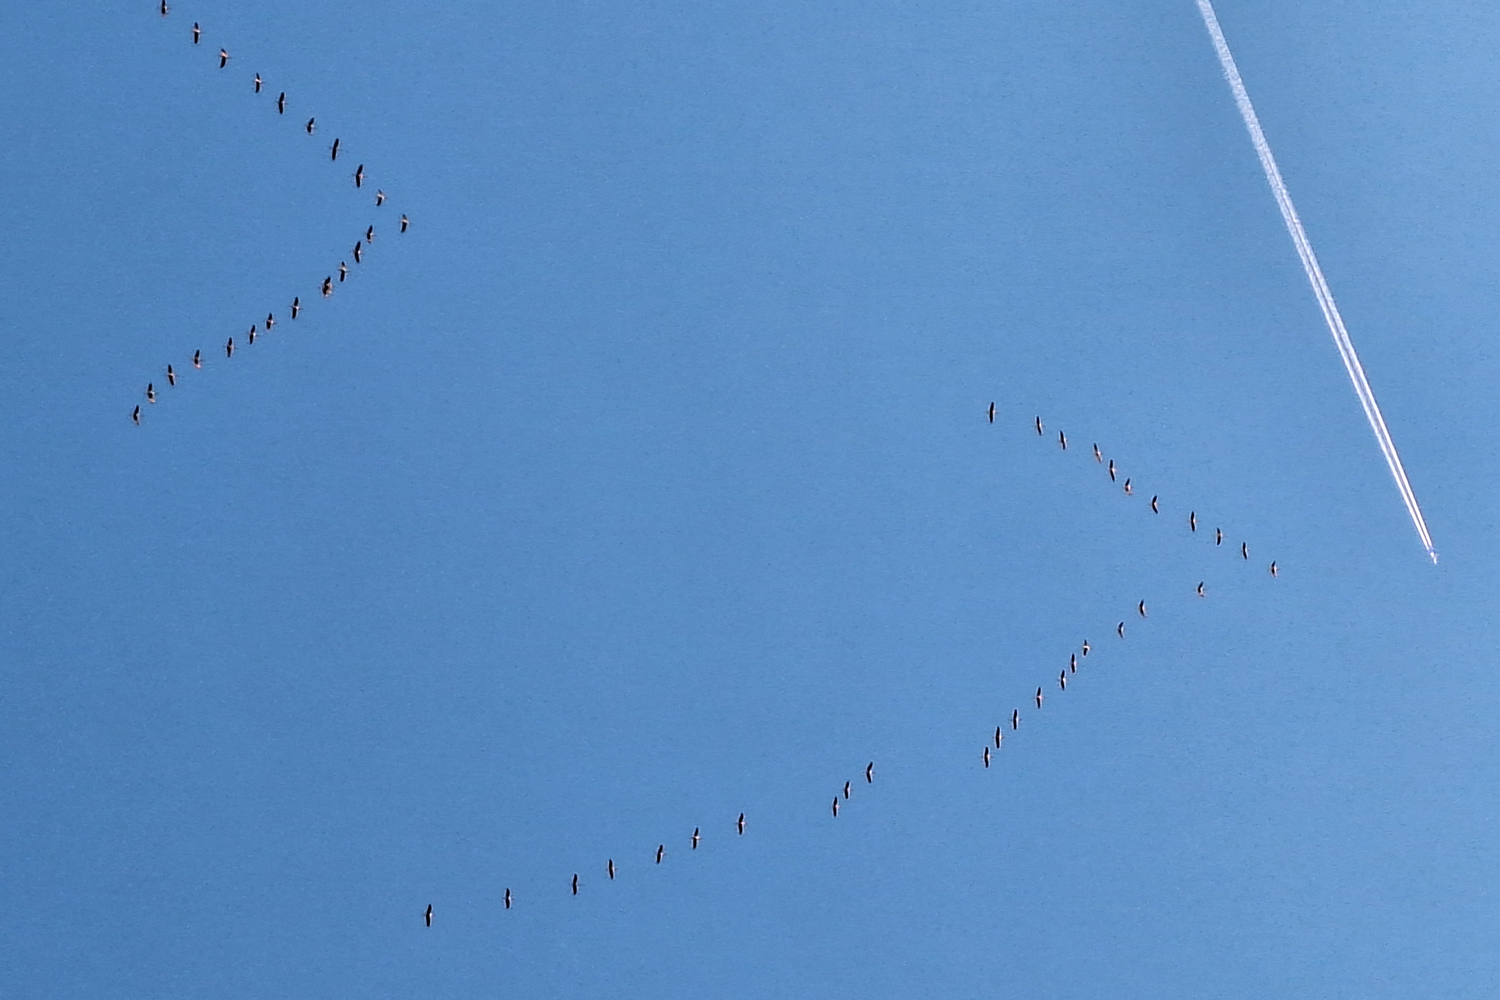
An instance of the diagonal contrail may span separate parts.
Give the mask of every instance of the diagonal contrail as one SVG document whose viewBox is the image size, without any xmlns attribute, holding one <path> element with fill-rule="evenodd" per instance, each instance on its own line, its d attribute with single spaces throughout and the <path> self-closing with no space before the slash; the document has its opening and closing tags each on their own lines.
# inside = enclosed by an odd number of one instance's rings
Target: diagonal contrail
<svg viewBox="0 0 1500 1000">
<path fill-rule="evenodd" d="M 1221 65 L 1286 225 L 1353 386 L 1428 555 L 1435 564 L 1438 558 L 1416 499 L 1354 347 L 1277 166 L 1219 24 L 1210 0 L 1197 0 L 1198 7 L 1211 37 Z"/>
</svg>

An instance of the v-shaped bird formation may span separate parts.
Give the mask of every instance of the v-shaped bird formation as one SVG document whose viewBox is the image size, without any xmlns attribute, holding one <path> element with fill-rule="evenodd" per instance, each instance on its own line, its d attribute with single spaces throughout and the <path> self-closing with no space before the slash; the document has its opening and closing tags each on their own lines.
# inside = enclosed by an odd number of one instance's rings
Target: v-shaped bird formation
<svg viewBox="0 0 1500 1000">
<path fill-rule="evenodd" d="M 359 265 L 376 235 L 376 226 L 369 223 L 361 236 L 354 241 L 350 254 L 355 264 Z M 273 309 L 265 316 L 263 328 L 259 322 L 252 324 L 244 335 L 245 347 L 255 345 L 258 335 L 269 334 L 275 324 L 276 313 Z M 354 190 L 362 192 L 367 174 L 364 163 L 360 163 L 349 176 Z M 318 285 L 322 299 L 333 296 L 335 284 L 331 268 Z M 298 319 L 303 307 L 299 295 L 293 295 L 286 309 L 290 320 Z M 277 115 L 285 116 L 289 105 L 287 92 L 280 91 L 274 103 Z M 218 50 L 217 65 L 220 70 L 226 70 L 234 58 L 225 46 Z M 148 408 L 158 403 L 154 379 L 148 382 L 145 393 L 145 404 Z M 200 23 L 194 21 L 191 30 L 191 45 L 201 45 L 204 31 Z M 178 380 L 178 371 L 170 363 L 165 366 L 167 387 L 176 387 Z M 251 83 L 252 94 L 260 95 L 266 87 L 266 82 L 257 71 Z M 231 334 L 224 342 L 224 360 L 232 360 L 235 352 L 235 339 Z M 329 149 L 329 162 L 337 162 L 341 147 L 341 139 L 335 136 Z M 205 362 L 201 346 L 193 351 L 192 365 L 195 370 L 202 370 Z M 386 192 L 379 188 L 372 199 L 375 208 L 382 209 L 388 199 Z M 340 261 L 337 269 L 338 283 L 343 283 L 350 271 L 347 261 Z M 397 224 L 400 233 L 407 233 L 410 223 L 405 213 L 389 213 L 400 215 Z M 316 116 L 310 116 L 302 128 L 311 137 L 317 129 Z M 138 403 L 131 412 L 131 419 L 138 427 L 142 422 L 142 407 Z M 169 17 L 172 8 L 162 0 L 157 11 L 163 19 Z"/>
</svg>

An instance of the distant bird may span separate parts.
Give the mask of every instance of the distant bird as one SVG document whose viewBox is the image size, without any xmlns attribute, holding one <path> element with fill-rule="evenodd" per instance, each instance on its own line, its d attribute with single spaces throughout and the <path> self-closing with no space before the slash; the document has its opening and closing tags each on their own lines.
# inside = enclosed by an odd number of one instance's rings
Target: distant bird
<svg viewBox="0 0 1500 1000">
<path fill-rule="evenodd" d="M 132 419 L 135 425 L 140 426 L 140 408 L 138 404 L 134 409 L 132 415 Z"/>
<path fill-rule="evenodd" d="M 579 878 L 577 873 L 574 873 L 572 880 L 572 894 L 576 896 L 578 894 L 579 884 Z"/>
<path fill-rule="evenodd" d="M 1038 435 L 1043 435 L 1043 424 L 1040 417 L 1038 415 L 1035 419 L 1035 425 Z"/>
<path fill-rule="evenodd" d="M 1043 706 L 1043 692 L 1041 687 L 1038 687 L 1036 691 L 1035 698 L 1036 707 L 1040 710 Z"/>
<path fill-rule="evenodd" d="M 835 819 L 838 814 L 839 800 L 837 796 L 835 796 L 832 801 L 832 815 Z"/>
<path fill-rule="evenodd" d="M 1221 529 L 1216 528 L 1216 545 L 1222 545 L 1223 534 Z"/>
<path fill-rule="evenodd" d="M 982 749 L 982 756 L 983 766 L 987 769 L 990 765 L 990 753 L 989 748 L 986 744 Z"/>
<path fill-rule="evenodd" d="M 663 845 L 659 845 L 655 860 L 656 864 L 661 864 L 664 854 L 664 843 Z"/>
<path fill-rule="evenodd" d="M 736 826 L 738 835 L 743 835 L 745 827 L 745 814 L 742 812 L 739 816 Z"/>
<path fill-rule="evenodd" d="M 997 726 L 995 731 L 994 738 L 995 748 L 1000 750 L 1003 740 L 1003 734 L 1002 727 Z"/>
<path fill-rule="evenodd" d="M 322 296 L 326 298 L 332 295 L 333 289 L 333 282 L 331 276 L 326 276 L 322 285 Z"/>
<path fill-rule="evenodd" d="M 989 406 L 988 411 L 988 417 L 990 424 L 994 423 L 996 407 L 994 402 L 992 401 Z"/>
<path fill-rule="evenodd" d="M 192 361 L 193 366 L 198 369 L 202 368 L 201 359 L 201 351 L 195 350 Z"/>
<path fill-rule="evenodd" d="M 361 241 L 357 241 L 353 249 L 353 253 L 352 254 L 357 264 L 361 263 L 362 245 Z"/>
<path fill-rule="evenodd" d="M 867 764 L 867 768 L 865 770 L 865 776 L 868 783 L 873 783 L 873 771 L 874 769 L 873 760 Z"/>
<path fill-rule="evenodd" d="M 369 225 L 367 229 L 364 242 L 369 243 L 373 243 L 375 236 L 375 231 L 373 225 Z"/>
<path fill-rule="evenodd" d="M 286 96 L 285 92 L 281 92 L 278 97 L 277 104 L 278 113 L 284 115 L 286 103 Z"/>
<path fill-rule="evenodd" d="M 227 340 L 225 348 L 226 352 L 226 357 L 232 357 L 234 346 L 232 336 Z"/>
<path fill-rule="evenodd" d="M 1153 494 L 1150 504 L 1153 513 L 1159 513 L 1158 502 L 1158 497 Z"/>
<path fill-rule="evenodd" d="M 1141 617 L 1143 618 L 1147 617 L 1146 605 L 1143 599 L 1138 605 L 1138 611 Z"/>
<path fill-rule="evenodd" d="M 1077 666 L 1077 654 L 1070 654 L 1070 659 L 1069 668 L 1070 672 L 1076 672 Z"/>
<path fill-rule="evenodd" d="M 615 867 L 611 858 L 607 863 L 607 867 L 608 877 L 613 881 L 615 877 Z"/>
<path fill-rule="evenodd" d="M 199 44 L 201 33 L 201 29 L 198 23 L 195 22 L 192 29 L 193 41 L 194 45 Z"/>
<path fill-rule="evenodd" d="M 257 328 L 254 324 L 248 331 L 248 340 L 249 344 L 253 345 L 256 336 Z"/>
<path fill-rule="evenodd" d="M 700 830 L 696 826 L 691 839 L 692 849 L 696 850 L 700 840 Z"/>
<path fill-rule="evenodd" d="M 173 366 L 169 364 L 166 368 L 166 374 L 169 382 L 169 386 L 175 386 L 176 378 Z"/>
<path fill-rule="evenodd" d="M 383 191 L 378 189 L 376 193 L 376 206 L 378 207 L 382 206 L 386 196 Z"/>
<path fill-rule="evenodd" d="M 851 782 L 846 781 L 844 788 L 844 797 L 846 800 L 850 798 L 852 789 Z"/>
<path fill-rule="evenodd" d="M 1191 532 L 1196 532 L 1196 517 L 1195 512 L 1190 511 L 1189 524 Z"/>
<path fill-rule="evenodd" d="M 170 8 L 166 1 L 167 0 L 161 0 L 159 7 L 160 16 L 164 18 L 168 16 Z"/>
<path fill-rule="evenodd" d="M 1103 456 L 1096 442 L 1093 446 L 1093 453 L 1097 463 L 1102 463 Z"/>
<path fill-rule="evenodd" d="M 506 887 L 504 898 L 504 905 L 507 910 L 511 908 L 512 898 L 511 890 Z"/>
<path fill-rule="evenodd" d="M 1125 624 L 1123 620 L 1117 624 L 1117 635 L 1122 639 L 1124 638 L 1125 630 Z"/>
<path fill-rule="evenodd" d="M 363 164 L 360 164 L 357 168 L 354 174 L 354 180 L 357 188 L 361 187 L 364 175 Z"/>
<path fill-rule="evenodd" d="M 431 904 L 429 904 L 425 913 L 425 922 L 426 926 L 430 927 L 432 922 L 433 908 Z"/>
<path fill-rule="evenodd" d="M 262 77 L 256 72 L 254 79 L 254 93 L 260 93 L 262 89 Z"/>
<path fill-rule="evenodd" d="M 345 281 L 348 270 L 346 263 L 341 261 L 339 268 L 339 280 L 341 283 Z"/>
<path fill-rule="evenodd" d="M 1248 545 L 1246 542 L 1242 542 L 1242 558 L 1248 561 Z"/>
<path fill-rule="evenodd" d="M 409 221 L 406 215 L 402 213 L 400 220 L 400 232 L 404 233 L 408 230 Z"/>
<path fill-rule="evenodd" d="M 1108 472 L 1112 482 L 1116 482 L 1116 476 L 1115 465 L 1112 459 L 1108 462 Z"/>
<path fill-rule="evenodd" d="M 1086 639 L 1082 644 L 1081 650 L 1083 656 L 1087 656 L 1091 648 L 1089 643 Z"/>
<path fill-rule="evenodd" d="M 337 161 L 336 160 L 339 150 L 340 140 L 336 137 L 331 148 L 331 160 Z"/>
<path fill-rule="evenodd" d="M 275 324 L 274 314 L 268 313 L 265 323 L 265 328 L 268 333 L 271 330 Z"/>
<path fill-rule="evenodd" d="M 225 68 L 230 57 L 226 49 L 221 48 L 219 56 L 220 58 L 220 63 L 219 65 L 221 69 Z"/>
<path fill-rule="evenodd" d="M 154 385 L 149 382 L 146 391 L 146 399 L 149 404 L 154 404 L 156 401 L 156 395 L 154 389 Z"/>
<path fill-rule="evenodd" d="M 1274 579 L 1278 574 L 1277 565 L 1275 561 L 1272 561 L 1269 568 L 1270 574 Z"/>
<path fill-rule="evenodd" d="M 1062 450 L 1067 450 L 1067 440 L 1063 432 L 1059 430 L 1059 443 Z"/>
<path fill-rule="evenodd" d="M 1206 596 L 1205 591 L 1205 584 L 1201 580 L 1197 586 L 1196 591 L 1197 596 L 1201 598 Z"/>
<path fill-rule="evenodd" d="M 1059 677 L 1060 689 L 1065 692 L 1067 680 L 1067 671 L 1061 671 Z"/>
<path fill-rule="evenodd" d="M 1019 709 L 1014 709 L 1012 716 L 1012 727 L 1013 731 L 1018 730 L 1019 724 Z"/>
<path fill-rule="evenodd" d="M 310 135 L 314 134 L 315 130 L 315 118 L 310 117 L 305 126 L 306 133 Z"/>
<path fill-rule="evenodd" d="M 294 297 L 294 299 L 290 310 L 292 319 L 295 320 L 298 316 L 300 309 L 300 297 Z"/>
<path fill-rule="evenodd" d="M 1133 495 L 1133 492 L 1130 478 L 1127 478 L 1123 486 L 1123 489 L 1126 495 Z"/>
</svg>

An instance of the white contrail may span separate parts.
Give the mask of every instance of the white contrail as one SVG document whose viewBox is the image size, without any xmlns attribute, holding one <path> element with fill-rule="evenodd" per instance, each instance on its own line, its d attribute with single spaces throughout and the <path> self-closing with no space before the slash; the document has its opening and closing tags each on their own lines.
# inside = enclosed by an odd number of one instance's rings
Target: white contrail
<svg viewBox="0 0 1500 1000">
<path fill-rule="evenodd" d="M 1277 166 L 1219 24 L 1210 0 L 1197 0 L 1198 7 L 1211 37 L 1221 65 L 1277 203 L 1335 343 L 1369 422 L 1428 555 L 1436 564 L 1437 556 L 1419 506 L 1348 333 Z"/>
</svg>

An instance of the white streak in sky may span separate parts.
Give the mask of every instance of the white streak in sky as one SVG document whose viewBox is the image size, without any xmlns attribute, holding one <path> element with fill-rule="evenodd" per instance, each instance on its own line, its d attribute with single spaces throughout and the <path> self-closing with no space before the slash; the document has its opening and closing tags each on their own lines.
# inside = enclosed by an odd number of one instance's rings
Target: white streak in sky
<svg viewBox="0 0 1500 1000">
<path fill-rule="evenodd" d="M 1335 343 L 1399 491 L 1429 556 L 1435 564 L 1438 557 L 1414 494 L 1348 333 L 1277 166 L 1219 24 L 1210 0 L 1197 0 L 1198 7 L 1212 40 L 1221 65 L 1277 203 Z"/>
</svg>

